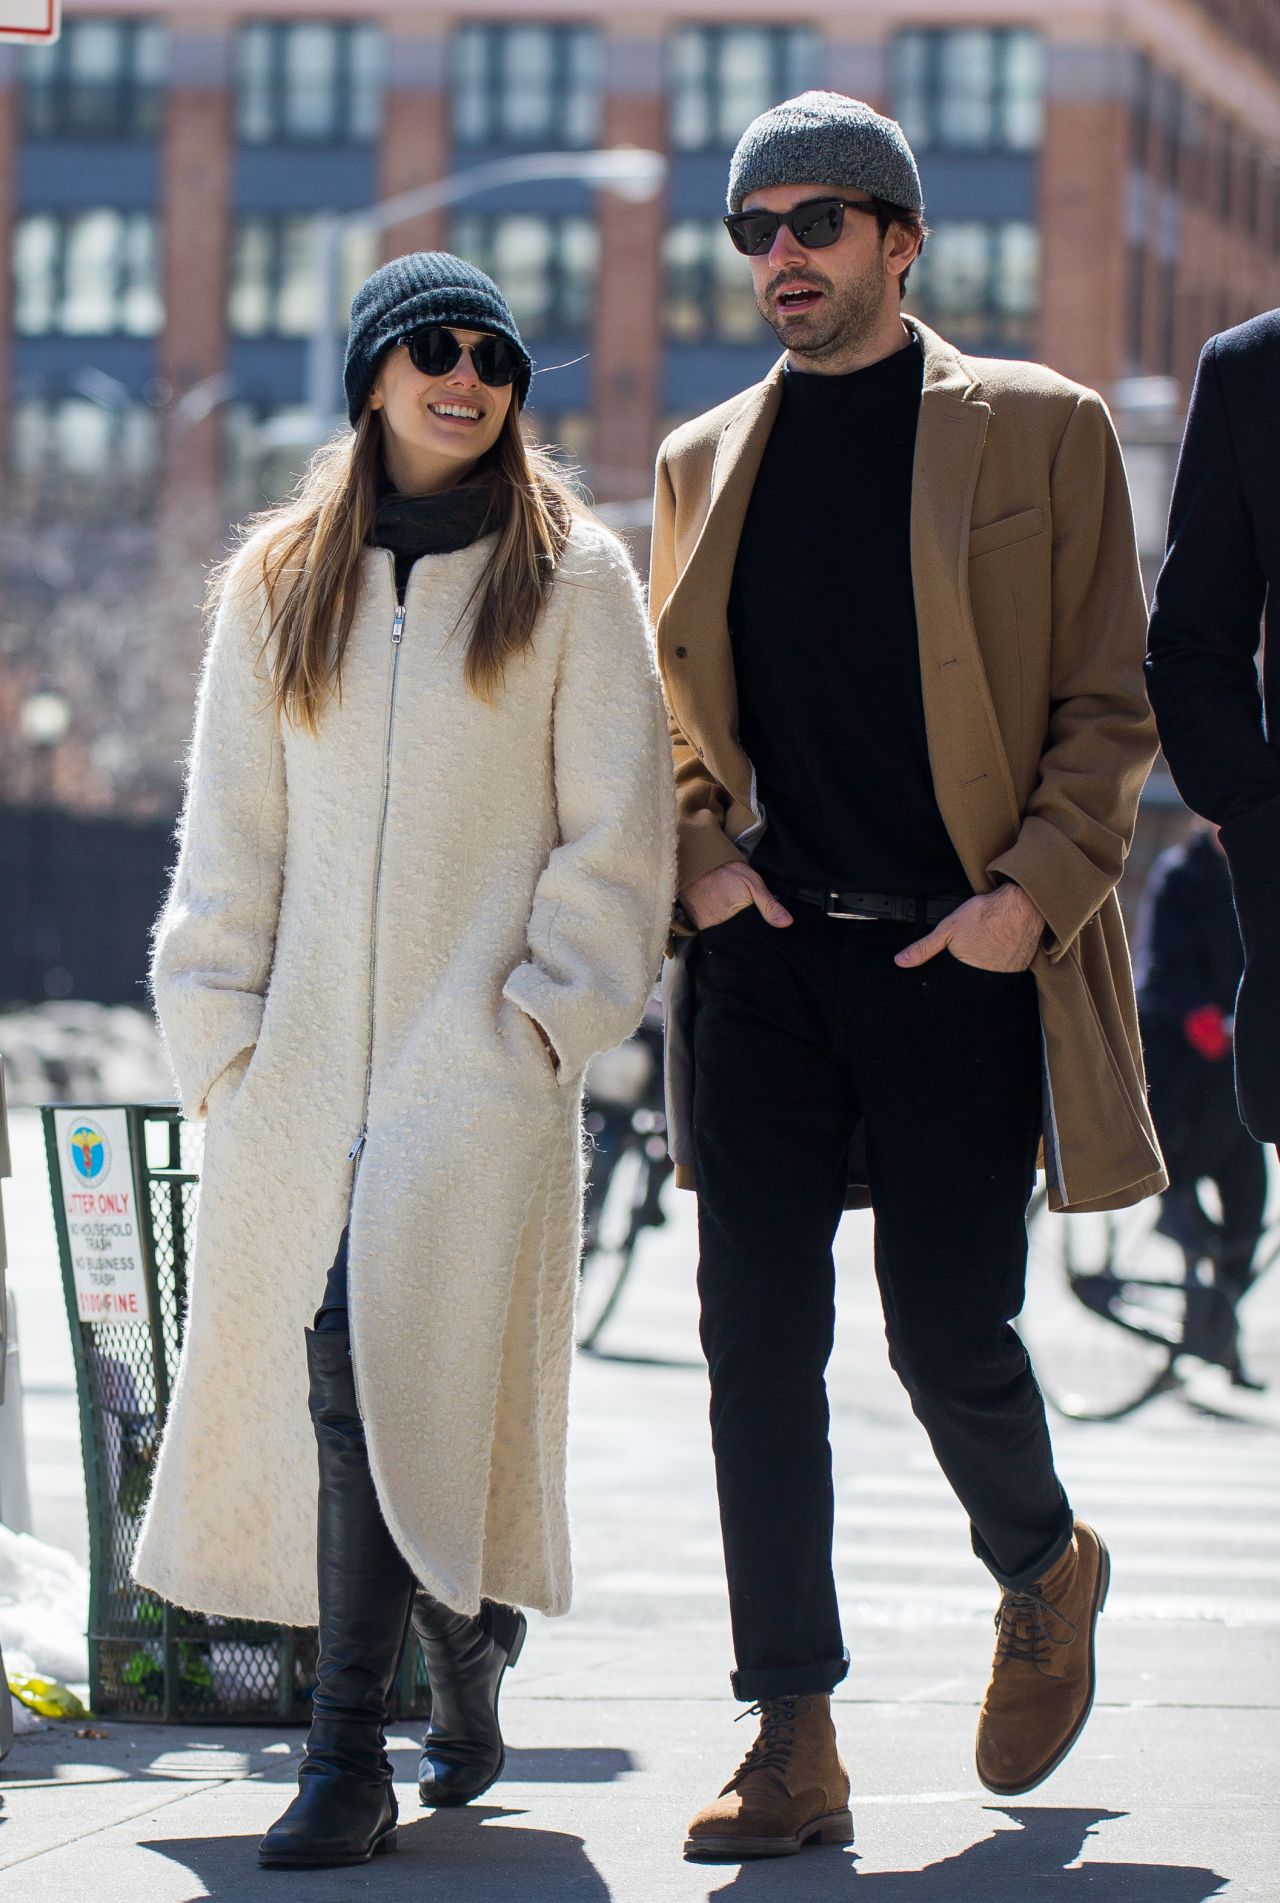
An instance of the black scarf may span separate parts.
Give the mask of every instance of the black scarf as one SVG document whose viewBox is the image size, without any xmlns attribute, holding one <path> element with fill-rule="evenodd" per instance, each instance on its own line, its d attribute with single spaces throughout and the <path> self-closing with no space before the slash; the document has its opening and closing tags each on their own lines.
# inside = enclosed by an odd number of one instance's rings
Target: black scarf
<svg viewBox="0 0 1280 1903">
<path fill-rule="evenodd" d="M 435 494 L 423 496 L 402 495 L 388 484 L 379 496 L 375 520 L 369 539 L 372 545 L 392 550 L 394 557 L 397 598 L 403 602 L 409 573 L 417 559 L 424 555 L 450 553 L 471 545 L 483 534 L 493 495 L 490 484 L 478 481 Z"/>
</svg>

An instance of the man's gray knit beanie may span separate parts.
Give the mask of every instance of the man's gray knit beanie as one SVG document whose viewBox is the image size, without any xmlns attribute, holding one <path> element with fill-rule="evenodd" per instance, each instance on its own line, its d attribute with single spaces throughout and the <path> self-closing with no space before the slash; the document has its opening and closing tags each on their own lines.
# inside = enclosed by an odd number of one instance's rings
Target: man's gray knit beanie
<svg viewBox="0 0 1280 1903">
<path fill-rule="evenodd" d="M 864 102 L 835 92 L 809 90 L 772 108 L 755 118 L 741 136 L 731 162 L 727 199 L 730 213 L 738 213 L 749 193 L 766 188 L 810 183 L 856 189 L 906 209 L 922 212 L 924 203 L 918 167 L 903 131 L 896 121 L 879 114 Z"/>
</svg>

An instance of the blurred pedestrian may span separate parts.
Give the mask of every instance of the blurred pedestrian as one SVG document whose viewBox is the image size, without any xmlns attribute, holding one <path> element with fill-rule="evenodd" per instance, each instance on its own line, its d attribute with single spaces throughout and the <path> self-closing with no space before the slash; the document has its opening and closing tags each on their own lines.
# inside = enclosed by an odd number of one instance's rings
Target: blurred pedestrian
<svg viewBox="0 0 1280 1903">
<path fill-rule="evenodd" d="M 1158 859 L 1151 873 L 1137 967 L 1139 1008 L 1152 1113 L 1170 1179 L 1157 1227 L 1185 1251 L 1188 1267 L 1185 1349 L 1226 1368 L 1238 1386 L 1255 1386 L 1241 1366 L 1236 1307 L 1252 1279 L 1252 1261 L 1262 1233 L 1268 1178 L 1262 1148 L 1240 1122 L 1231 1075 L 1232 1013 L 1244 962 L 1227 863 L 1215 828 L 1202 827 Z M 1206 1180 L 1217 1190 L 1221 1220 L 1211 1219 L 1200 1198 L 1199 1185 Z M 1211 1280 L 1203 1284 L 1194 1273 L 1203 1262 L 1211 1265 Z"/>
<path fill-rule="evenodd" d="M 1001 1591 L 995 1664 L 977 1738 L 978 1774 L 1002 1796 L 1031 1790 L 1058 1764 L 1083 1727 L 1094 1694 L 1093 1632 L 1109 1578 L 1103 1542 L 1074 1516 L 1055 1472 L 1042 1398 L 1012 1322 L 1024 1299 L 1027 1206 L 1042 1136 L 1054 1207 L 1102 1208 L 1136 1202 L 1165 1183 L 1147 1113 L 1129 960 L 1114 894 L 1155 742 L 1141 674 L 1144 609 L 1123 461 L 1103 402 L 1041 366 L 969 358 L 901 309 L 901 292 L 925 236 L 919 171 L 900 128 L 854 98 L 809 92 L 751 123 L 731 161 L 727 226 L 786 356 L 763 382 L 668 437 L 658 461 L 652 596 L 677 761 L 681 907 L 692 932 L 668 976 L 675 1157 L 699 1197 L 702 1321 L 736 1657 L 733 1690 L 760 1711 L 759 1737 L 727 1788 L 690 1825 L 688 1855 L 776 1854 L 853 1830 L 828 1697 L 848 1671 L 831 1564 L 833 1504 L 825 1379 L 834 1322 L 832 1245 L 856 1151 L 864 1154 L 891 1357 Z"/>
<path fill-rule="evenodd" d="M 1174 487 L 1166 555 L 1152 606 L 1147 673 L 1163 749 L 1177 786 L 1190 807 L 1219 826 L 1230 869 L 1245 956 L 1243 984 L 1233 1012 L 1236 1085 L 1242 1119 L 1258 1141 L 1280 1142 L 1280 455 L 1280 314 L 1277 308 L 1210 339 L 1200 356 Z"/>
<path fill-rule="evenodd" d="M 586 1061 L 632 1032 L 649 990 L 670 918 L 672 769 L 638 579 L 621 544 L 582 509 L 519 424 L 532 366 L 504 296 L 485 274 L 446 253 L 415 253 L 382 266 L 356 294 L 344 371 L 352 431 L 319 452 L 299 497 L 260 517 L 216 583 L 216 617 L 201 685 L 180 856 L 154 948 L 154 993 L 188 1116 L 207 1119 L 197 1239 L 183 1357 L 135 1569 L 141 1582 L 184 1607 L 319 1629 L 318 1680 L 298 1796 L 261 1844 L 264 1864 L 356 1864 L 393 1845 L 397 1812 L 383 1739 L 389 1700 L 410 1619 L 425 1650 L 433 1702 L 419 1780 L 425 1804 L 460 1805 L 490 1786 L 503 1767 L 497 1691 L 525 1636 L 524 1606 L 563 1614 L 571 1588 L 564 1463 L 581 1195 L 580 1102 Z"/>
</svg>

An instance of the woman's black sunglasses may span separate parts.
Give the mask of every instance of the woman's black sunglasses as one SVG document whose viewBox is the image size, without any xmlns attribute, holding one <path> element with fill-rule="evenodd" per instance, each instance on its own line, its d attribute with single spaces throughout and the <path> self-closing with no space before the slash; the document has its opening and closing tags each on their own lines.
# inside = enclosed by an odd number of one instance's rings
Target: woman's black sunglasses
<svg viewBox="0 0 1280 1903">
<path fill-rule="evenodd" d="M 505 387 L 513 382 L 523 361 L 514 347 L 504 338 L 494 335 L 484 335 L 474 344 L 464 346 L 451 329 L 440 325 L 431 325 L 412 332 L 404 340 L 412 363 L 420 373 L 434 377 L 447 375 L 458 364 L 464 348 L 468 349 L 477 378 L 488 387 Z"/>
<path fill-rule="evenodd" d="M 785 225 L 799 244 L 808 249 L 821 249 L 832 245 L 841 237 L 846 209 L 877 217 L 879 209 L 875 200 L 847 200 L 831 195 L 803 201 L 786 213 L 752 210 L 726 216 L 723 221 L 736 248 L 748 256 L 759 256 L 769 252 L 780 228 Z"/>
</svg>

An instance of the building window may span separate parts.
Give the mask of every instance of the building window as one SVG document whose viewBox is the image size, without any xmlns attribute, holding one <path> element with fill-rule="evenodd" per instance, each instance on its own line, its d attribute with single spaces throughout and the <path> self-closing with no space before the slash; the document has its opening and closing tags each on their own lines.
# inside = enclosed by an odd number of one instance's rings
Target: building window
<svg viewBox="0 0 1280 1903">
<path fill-rule="evenodd" d="M 733 249 L 719 220 L 681 219 L 668 226 L 664 238 L 665 294 L 665 330 L 671 340 L 761 344 L 766 338 L 755 300 L 751 276 L 742 257 Z"/>
<path fill-rule="evenodd" d="M 133 19 L 81 18 L 65 20 L 61 38 L 49 47 L 31 48 L 24 54 L 22 93 L 24 130 L 28 136 L 97 139 L 139 139 L 153 137 L 159 129 L 167 47 L 163 29 L 157 22 Z"/>
<path fill-rule="evenodd" d="M 378 28 L 365 24 L 312 22 L 254 22 L 243 27 L 237 38 L 236 121 L 239 140 L 251 144 L 371 144 L 377 140 L 381 122 L 384 43 Z"/>
<path fill-rule="evenodd" d="M 21 400 L 14 406 L 10 436 L 10 464 L 19 510 L 25 512 L 56 499 L 59 506 L 82 501 L 96 512 L 105 506 L 114 517 L 125 507 L 145 506 L 152 500 L 159 468 L 161 418 L 155 409 L 137 402 L 111 407 L 78 396 Z"/>
<path fill-rule="evenodd" d="M 590 326 L 599 249 L 596 221 L 588 217 L 513 214 L 499 217 L 467 216 L 454 219 L 450 241 L 452 251 L 483 268 L 494 278 L 509 301 L 522 333 L 527 339 L 554 333 L 583 332 Z"/>
<path fill-rule="evenodd" d="M 682 27 L 673 42 L 670 135 L 674 148 L 684 151 L 731 151 L 750 120 L 771 106 L 813 85 L 817 76 L 819 42 L 816 33 L 808 28 Z"/>
<path fill-rule="evenodd" d="M 1035 150 L 1041 142 L 1043 121 L 1044 61 L 1041 35 L 1028 29 L 911 30 L 898 35 L 893 45 L 894 110 L 914 148 L 919 151 Z"/>
<path fill-rule="evenodd" d="M 919 261 L 913 266 L 908 293 L 908 306 L 955 340 L 966 344 L 980 342 L 993 346 L 1023 348 L 1032 342 L 1038 305 L 1039 241 L 1034 225 L 1021 221 L 994 223 L 960 220 L 943 224 L 931 234 Z"/>
<path fill-rule="evenodd" d="M 228 304 L 228 325 L 233 334 L 243 337 L 276 336 L 307 337 L 314 327 L 319 289 L 316 220 L 311 216 L 247 215 L 236 223 Z M 338 281 L 333 319 L 335 326 L 345 332 L 355 291 L 377 264 L 377 239 L 374 233 L 357 230 L 345 235 L 340 249 Z"/>
<path fill-rule="evenodd" d="M 538 25 L 463 26 L 454 36 L 452 64 L 453 138 L 458 146 L 590 148 L 599 137 L 603 63 L 598 35 L 594 28 Z"/>
<path fill-rule="evenodd" d="M 160 330 L 163 318 L 156 247 L 156 224 L 152 215 L 101 208 L 74 213 L 36 212 L 19 219 L 14 231 L 14 327 L 21 335 L 152 336 Z"/>
</svg>

